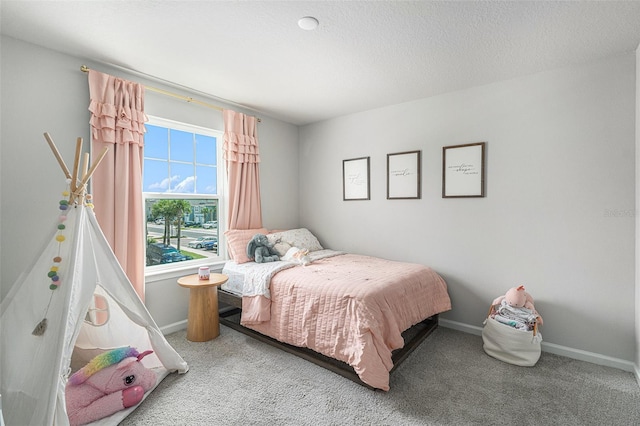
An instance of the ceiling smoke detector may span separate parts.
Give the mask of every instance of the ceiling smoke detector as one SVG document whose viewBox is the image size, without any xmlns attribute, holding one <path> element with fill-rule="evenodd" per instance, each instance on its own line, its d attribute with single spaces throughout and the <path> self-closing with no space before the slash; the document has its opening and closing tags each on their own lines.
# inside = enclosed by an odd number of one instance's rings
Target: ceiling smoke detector
<svg viewBox="0 0 640 426">
<path fill-rule="evenodd" d="M 309 31 L 314 30 L 318 27 L 319 23 L 319 22 L 316 18 L 309 16 L 307 16 L 300 19 L 299 18 L 298 24 L 301 29 Z"/>
</svg>

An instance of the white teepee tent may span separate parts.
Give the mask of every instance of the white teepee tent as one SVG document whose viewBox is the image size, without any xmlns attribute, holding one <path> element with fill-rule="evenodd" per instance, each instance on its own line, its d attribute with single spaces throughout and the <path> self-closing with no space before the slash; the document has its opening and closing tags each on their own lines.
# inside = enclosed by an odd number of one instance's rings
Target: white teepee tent
<svg viewBox="0 0 640 426">
<path fill-rule="evenodd" d="M 139 351 L 154 350 L 153 354 L 143 358 L 143 364 L 157 373 L 157 384 L 171 372 L 186 373 L 188 365 L 165 339 L 123 271 L 100 229 L 90 204 L 85 197 L 84 189 L 97 161 L 88 172 L 85 159 L 85 172 L 82 180 L 71 177 L 68 205 L 66 200 L 61 201 L 59 216 L 55 223 L 55 231 L 29 270 L 23 273 L 3 300 L 0 308 L 1 346 L 0 372 L 2 411 L 6 425 L 68 425 L 65 401 L 65 385 L 74 363 L 81 367 L 102 350 L 131 345 Z M 95 423 L 116 424 L 134 410 L 135 406 Z M 66 175 L 70 175 L 49 137 L 45 134 Z M 74 169 L 76 177 L 81 142 L 79 138 Z M 96 313 L 91 307 L 105 308 L 106 301 L 106 310 Z"/>
</svg>

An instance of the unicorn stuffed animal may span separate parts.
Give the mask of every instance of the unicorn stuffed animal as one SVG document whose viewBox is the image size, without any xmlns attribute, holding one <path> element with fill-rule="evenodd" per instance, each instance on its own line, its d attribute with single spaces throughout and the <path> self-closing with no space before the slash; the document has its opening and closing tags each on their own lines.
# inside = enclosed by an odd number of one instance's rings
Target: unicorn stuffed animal
<svg viewBox="0 0 640 426">
<path fill-rule="evenodd" d="M 65 395 L 67 412 L 71 426 L 83 425 L 111 415 L 117 412 L 138 404 L 143 398 L 145 392 L 153 388 L 156 383 L 156 374 L 141 363 L 142 358 L 153 351 L 139 352 L 130 346 L 111 350 L 94 357 L 86 366 L 79 370 L 70 377 L 65 389 Z"/>
</svg>

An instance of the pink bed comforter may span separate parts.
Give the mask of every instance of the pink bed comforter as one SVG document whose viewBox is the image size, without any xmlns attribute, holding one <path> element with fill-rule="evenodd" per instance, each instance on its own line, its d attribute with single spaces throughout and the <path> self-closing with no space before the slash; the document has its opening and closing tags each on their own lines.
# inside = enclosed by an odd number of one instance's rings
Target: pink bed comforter
<svg viewBox="0 0 640 426">
<path fill-rule="evenodd" d="M 297 346 L 306 347 L 351 365 L 364 383 L 382 390 L 389 390 L 389 372 L 393 366 L 391 351 L 403 347 L 402 332 L 428 317 L 452 309 L 445 281 L 430 268 L 416 264 L 390 261 L 362 255 L 345 254 L 316 261 L 306 267 L 298 266 L 278 272 L 271 280 L 270 289 L 271 295 L 270 320 L 260 323 L 242 324 L 280 341 Z M 259 297 L 252 301 L 258 306 L 264 302 L 265 298 Z"/>
</svg>

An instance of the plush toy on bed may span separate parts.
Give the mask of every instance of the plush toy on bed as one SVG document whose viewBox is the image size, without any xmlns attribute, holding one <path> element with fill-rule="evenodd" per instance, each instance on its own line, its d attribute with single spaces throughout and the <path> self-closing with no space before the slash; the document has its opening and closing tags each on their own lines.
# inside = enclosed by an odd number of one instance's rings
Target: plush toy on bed
<svg viewBox="0 0 640 426">
<path fill-rule="evenodd" d="M 311 261 L 308 255 L 309 251 L 308 249 L 302 249 L 295 247 L 291 247 L 283 257 L 282 260 L 288 261 L 292 262 L 297 263 L 303 266 L 306 266 L 311 263 Z"/>
<path fill-rule="evenodd" d="M 65 394 L 67 412 L 71 426 L 86 424 L 109 416 L 117 412 L 138 404 L 143 398 L 145 392 L 153 388 L 156 383 L 156 374 L 141 363 L 142 358 L 153 351 L 147 351 L 139 354 L 136 349 L 129 347 L 122 347 L 105 352 L 95 357 L 85 366 L 70 377 L 66 385 Z"/>
<path fill-rule="evenodd" d="M 492 306 L 499 305 L 504 301 L 509 305 L 513 307 L 521 308 L 523 307 L 532 311 L 536 315 L 539 326 L 543 324 L 542 318 L 536 310 L 534 305 L 534 301 L 531 295 L 526 291 L 524 285 L 510 288 L 504 295 L 497 298 L 493 301 Z"/>
<path fill-rule="evenodd" d="M 255 234 L 249 242 L 247 246 L 247 255 L 250 259 L 254 259 L 258 263 L 272 262 L 280 260 L 279 256 L 264 234 Z"/>
</svg>

